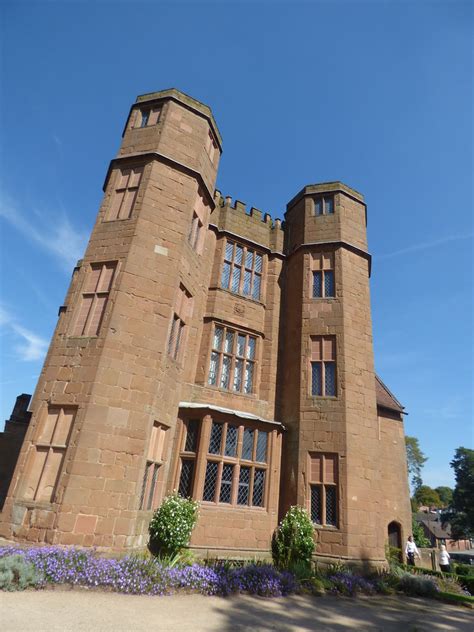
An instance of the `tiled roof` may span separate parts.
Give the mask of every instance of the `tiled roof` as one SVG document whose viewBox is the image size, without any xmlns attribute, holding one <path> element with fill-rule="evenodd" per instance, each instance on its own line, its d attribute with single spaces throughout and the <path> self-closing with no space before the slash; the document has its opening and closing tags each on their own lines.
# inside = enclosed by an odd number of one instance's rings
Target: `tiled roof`
<svg viewBox="0 0 474 632">
<path fill-rule="evenodd" d="M 405 412 L 404 411 L 404 407 L 396 398 L 378 376 L 376 374 L 376 397 L 377 405 L 381 407 L 401 413 Z"/>
<path fill-rule="evenodd" d="M 451 533 L 449 525 L 445 525 L 445 529 L 440 522 L 436 521 L 424 520 L 420 520 L 424 525 L 435 538 L 440 539 L 450 539 Z"/>
</svg>

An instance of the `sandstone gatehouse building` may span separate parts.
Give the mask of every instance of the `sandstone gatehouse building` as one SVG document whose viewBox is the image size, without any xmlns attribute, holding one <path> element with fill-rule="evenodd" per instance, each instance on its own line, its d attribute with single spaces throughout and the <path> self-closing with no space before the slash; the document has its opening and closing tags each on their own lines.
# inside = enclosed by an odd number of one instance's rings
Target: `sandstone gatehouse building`
<svg viewBox="0 0 474 632">
<path fill-rule="evenodd" d="M 386 543 L 398 544 L 408 535 L 411 523 L 401 405 L 374 373 L 369 283 L 371 261 L 366 242 L 366 206 L 362 195 L 341 182 L 309 184 L 288 203 L 284 224 L 214 190 L 223 141 L 209 107 L 173 88 L 137 97 L 130 111 L 117 157 L 111 161 L 104 183 L 105 194 L 83 259 L 77 262 L 30 408 L 32 414 L 0 515 L 0 535 L 14 540 L 92 546 L 115 550 L 145 545 L 149 520 L 165 494 L 175 489 L 200 501 L 200 516 L 190 546 L 203 556 L 266 556 L 274 529 L 290 505 L 304 505 L 312 517 L 319 558 L 383 562 Z"/>
</svg>

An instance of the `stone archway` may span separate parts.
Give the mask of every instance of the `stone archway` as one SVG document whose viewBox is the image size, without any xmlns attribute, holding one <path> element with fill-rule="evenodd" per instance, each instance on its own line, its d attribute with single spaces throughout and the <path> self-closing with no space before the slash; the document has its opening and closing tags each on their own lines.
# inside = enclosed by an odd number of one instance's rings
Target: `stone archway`
<svg viewBox="0 0 474 632">
<path fill-rule="evenodd" d="M 388 524 L 388 543 L 391 548 L 399 549 L 400 553 L 399 556 L 401 562 L 402 560 L 402 548 L 401 527 L 400 523 L 396 522 L 397 521 L 393 521 Z"/>
</svg>

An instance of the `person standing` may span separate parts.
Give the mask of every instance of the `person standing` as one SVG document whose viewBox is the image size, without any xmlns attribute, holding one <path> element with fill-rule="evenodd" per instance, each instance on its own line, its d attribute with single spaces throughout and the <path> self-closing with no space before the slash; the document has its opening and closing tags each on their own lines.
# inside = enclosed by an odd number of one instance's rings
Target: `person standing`
<svg viewBox="0 0 474 632">
<path fill-rule="evenodd" d="M 440 548 L 439 557 L 439 565 L 442 572 L 450 573 L 450 556 L 444 544 L 441 544 Z"/>
<path fill-rule="evenodd" d="M 410 535 L 406 544 L 405 552 L 407 560 L 407 564 L 411 566 L 415 566 L 415 554 L 421 561 L 421 556 L 417 547 L 415 543 L 412 535 Z"/>
</svg>

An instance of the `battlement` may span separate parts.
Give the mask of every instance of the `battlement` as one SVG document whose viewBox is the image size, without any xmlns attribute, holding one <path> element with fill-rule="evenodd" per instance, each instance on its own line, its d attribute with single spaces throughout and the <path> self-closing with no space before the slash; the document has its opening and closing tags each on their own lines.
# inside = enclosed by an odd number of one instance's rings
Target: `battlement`
<svg viewBox="0 0 474 632">
<path fill-rule="evenodd" d="M 223 196 L 220 191 L 216 190 L 214 199 L 216 206 L 242 214 L 259 222 L 268 225 L 269 228 L 273 230 L 283 230 L 281 220 L 277 217 L 274 221 L 270 214 L 262 211 L 252 206 L 248 211 L 246 203 L 236 199 L 234 202 L 231 196 Z"/>
<path fill-rule="evenodd" d="M 281 219 L 272 219 L 270 214 L 253 207 L 247 210 L 247 205 L 239 200 L 233 201 L 232 196 L 224 196 L 216 189 L 214 198 L 215 208 L 211 216 L 211 223 L 221 232 L 238 235 L 242 238 L 259 245 L 272 251 L 283 252 L 284 234 Z"/>
</svg>

